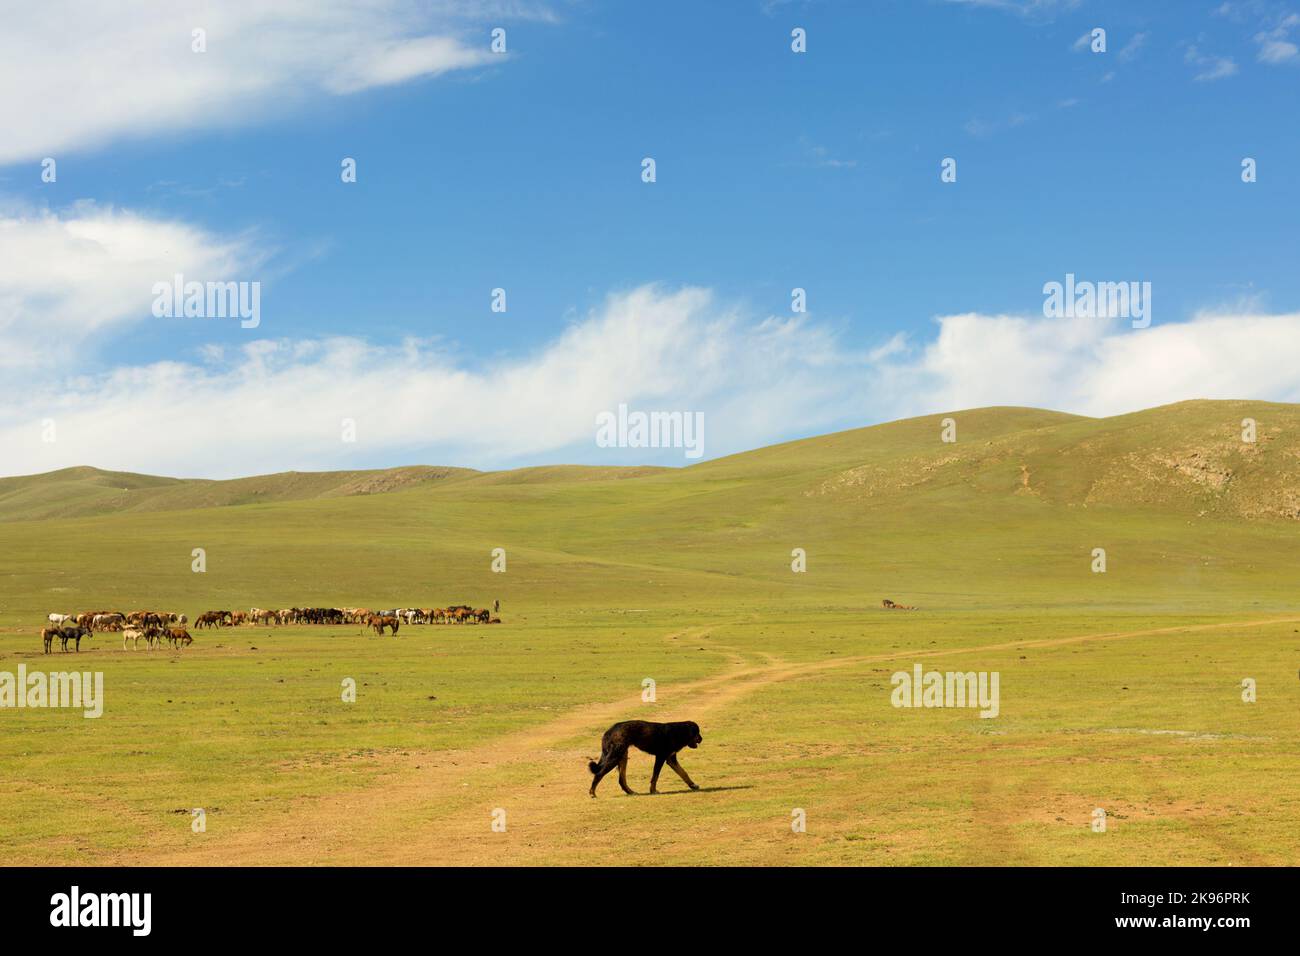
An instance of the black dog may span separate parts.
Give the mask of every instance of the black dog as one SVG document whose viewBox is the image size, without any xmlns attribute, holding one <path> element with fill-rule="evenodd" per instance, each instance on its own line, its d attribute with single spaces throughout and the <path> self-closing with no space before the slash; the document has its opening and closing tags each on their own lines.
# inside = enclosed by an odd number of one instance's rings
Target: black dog
<svg viewBox="0 0 1300 956">
<path fill-rule="evenodd" d="M 685 747 L 696 748 L 702 741 L 698 724 L 692 721 L 665 723 L 635 720 L 616 723 L 603 734 L 601 759 L 590 761 L 587 767 L 594 776 L 589 793 L 595 798 L 597 786 L 604 776 L 617 767 L 619 772 L 619 783 L 625 793 L 633 794 L 626 781 L 626 771 L 629 747 L 633 746 L 656 757 L 649 792 L 655 795 L 660 772 L 665 762 L 679 775 L 691 790 L 699 789 L 678 762 L 676 754 Z"/>
</svg>

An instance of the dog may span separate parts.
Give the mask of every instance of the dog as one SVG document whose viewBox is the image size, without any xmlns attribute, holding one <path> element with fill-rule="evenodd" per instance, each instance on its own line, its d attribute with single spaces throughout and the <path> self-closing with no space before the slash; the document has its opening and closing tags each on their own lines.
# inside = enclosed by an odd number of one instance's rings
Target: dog
<svg viewBox="0 0 1300 956">
<path fill-rule="evenodd" d="M 617 767 L 619 783 L 625 793 L 634 794 L 625 780 L 629 748 L 633 746 L 656 757 L 649 793 L 657 794 L 657 783 L 662 767 L 666 763 L 679 775 L 691 790 L 700 790 L 679 763 L 676 754 L 685 747 L 696 748 L 703 741 L 698 724 L 690 721 L 662 723 L 639 720 L 617 722 L 603 734 L 601 759 L 589 761 L 588 767 L 593 776 L 589 795 L 596 798 L 596 789 L 603 777 Z"/>
</svg>

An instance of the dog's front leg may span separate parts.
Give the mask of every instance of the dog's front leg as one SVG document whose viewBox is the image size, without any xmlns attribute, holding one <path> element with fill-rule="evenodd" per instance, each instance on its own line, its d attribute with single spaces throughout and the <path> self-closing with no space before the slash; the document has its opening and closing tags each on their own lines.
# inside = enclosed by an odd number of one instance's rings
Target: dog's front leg
<svg viewBox="0 0 1300 956">
<path fill-rule="evenodd" d="M 650 784 L 650 794 L 657 794 L 657 783 L 661 770 L 666 758 L 662 756 L 655 755 L 655 763 Z"/>
<path fill-rule="evenodd" d="M 691 779 L 677 759 L 675 754 L 666 759 L 669 765 L 683 780 L 691 790 L 698 790 L 699 788 Z"/>
</svg>

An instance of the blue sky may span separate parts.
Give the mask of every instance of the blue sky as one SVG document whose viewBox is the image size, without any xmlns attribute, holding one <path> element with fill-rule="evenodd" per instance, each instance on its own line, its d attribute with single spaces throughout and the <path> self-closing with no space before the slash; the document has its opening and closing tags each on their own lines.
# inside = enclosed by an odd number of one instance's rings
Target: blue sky
<svg viewBox="0 0 1300 956">
<path fill-rule="evenodd" d="M 262 282 L 261 324 L 152 318 L 148 283 L 99 291 L 122 248 L 106 239 L 108 265 L 65 255 L 42 289 L 30 263 L 0 265 L 0 334 L 11 338 L 4 434 L 14 452 L 4 473 L 77 462 L 198 474 L 421 461 L 486 467 L 561 460 L 682 463 L 680 451 L 596 448 L 590 416 L 622 399 L 638 407 L 704 410 L 711 423 L 707 457 L 773 441 L 967 404 L 1047 404 L 1094 415 L 1194 396 L 1295 399 L 1300 374 L 1250 358 L 1291 344 L 1300 297 L 1296 238 L 1300 8 L 1273 2 L 734 2 L 378 3 L 336 35 L 348 4 L 282 4 L 283 20 L 222 19 L 211 2 L 182 3 L 168 34 L 146 0 L 138 0 L 105 25 L 107 40 L 138 55 L 100 61 L 34 15 L 7 34 L 31 91 L 0 109 L 0 126 L 19 131 L 0 156 L 0 218 L 17 244 L 29 229 L 68 233 L 84 218 L 112 232 L 184 229 L 186 243 L 149 247 L 158 275 Z M 376 364 L 400 378 L 441 375 L 385 406 L 366 399 L 358 443 L 296 442 L 305 406 L 274 399 L 296 379 L 368 395 Z M 1153 284 L 1153 328 L 1140 333 L 1121 321 L 1066 330 L 1044 325 L 1042 285 L 1065 276 Z M 247 455 L 218 464 L 132 459 L 100 435 L 142 427 L 174 438 L 251 421 Z M 551 368 L 569 336 L 616 324 L 584 350 L 598 366 L 602 348 L 633 349 L 659 306 L 675 309 L 671 336 L 617 376 L 628 385 L 566 395 L 587 367 Z M 186 384 L 245 403 L 222 418 L 183 409 Z M 483 419 L 480 432 L 434 427 L 399 402 L 428 400 L 439 418 Z M 81 440 L 37 443 L 32 422 L 49 418 Z M 1219 336 L 1240 333 L 1243 368 L 1224 369 Z M 189 24 L 211 22 L 206 53 L 187 51 Z M 1024 367 L 980 361 L 989 341 L 1016 355 Z M 481 409 L 492 394 L 530 409 L 515 416 Z M 1191 349 L 1192 371 L 1164 373 L 1160 361 Z M 110 109 L 85 104 L 113 70 Z M 1095 26 L 1107 30 L 1104 54 L 1078 46 Z M 541 429 L 534 418 L 552 402 L 563 427 Z M 791 316 L 791 288 L 807 289 L 808 314 Z M 508 54 L 487 52 L 493 27 L 506 29 Z M 341 158 L 357 159 L 358 182 L 340 182 Z M 957 159 L 957 183 L 939 182 L 942 158 Z M 1153 380 L 1145 391 L 1110 387 L 1132 375 Z M 389 59 L 358 66 L 351 43 Z M 1241 182 L 1242 158 L 1258 161 L 1258 182 Z M 508 312 L 490 311 L 492 288 L 506 289 Z M 793 28 L 807 30 L 807 53 L 791 52 Z M 40 161 L 57 159 L 57 182 L 42 182 Z M 641 159 L 655 158 L 657 182 L 641 182 Z M 788 402 L 752 392 L 765 385 L 787 393 Z M 167 382 L 150 406 L 139 395 Z M 70 368 L 60 347 L 87 359 Z"/>
</svg>

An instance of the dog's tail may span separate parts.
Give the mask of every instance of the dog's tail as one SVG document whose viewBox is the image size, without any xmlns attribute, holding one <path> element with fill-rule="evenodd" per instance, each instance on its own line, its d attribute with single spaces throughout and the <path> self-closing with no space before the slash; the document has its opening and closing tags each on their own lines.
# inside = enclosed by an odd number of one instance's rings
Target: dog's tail
<svg viewBox="0 0 1300 956">
<path fill-rule="evenodd" d="M 599 763 L 594 760 L 590 760 L 588 764 L 589 771 L 594 775 L 598 772 L 599 768 Z"/>
</svg>

